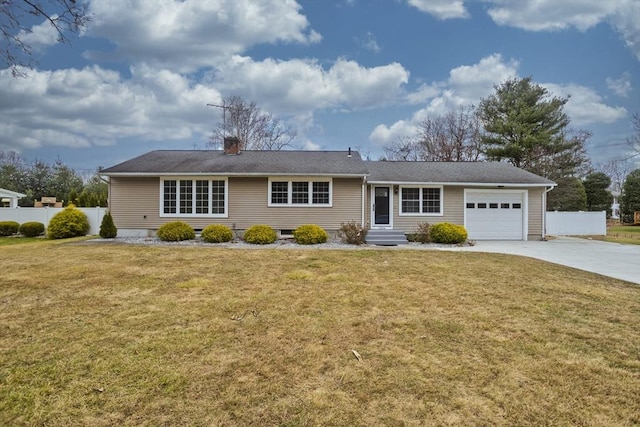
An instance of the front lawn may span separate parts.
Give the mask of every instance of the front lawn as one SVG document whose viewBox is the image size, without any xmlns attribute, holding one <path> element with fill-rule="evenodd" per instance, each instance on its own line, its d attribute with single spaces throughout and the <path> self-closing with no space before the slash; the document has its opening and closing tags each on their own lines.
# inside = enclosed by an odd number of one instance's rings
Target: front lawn
<svg viewBox="0 0 640 427">
<path fill-rule="evenodd" d="M 640 245 L 640 226 L 611 226 L 607 228 L 607 236 L 590 236 L 590 238 L 616 243 L 629 244 L 633 244 Z"/>
<path fill-rule="evenodd" d="M 229 249 L 205 247 L 147 246 L 77 242 L 68 244 L 11 245 L 0 248 L 0 425 L 203 425 L 291 425 L 365 426 L 380 425 L 586 425 L 615 426 L 640 424 L 640 286 L 532 259 L 496 254 L 405 250 Z"/>
</svg>

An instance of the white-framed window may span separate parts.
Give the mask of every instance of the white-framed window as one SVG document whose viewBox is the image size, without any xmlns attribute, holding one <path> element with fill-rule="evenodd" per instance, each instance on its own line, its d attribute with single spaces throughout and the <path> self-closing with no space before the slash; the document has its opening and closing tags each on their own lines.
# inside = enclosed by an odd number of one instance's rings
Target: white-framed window
<svg viewBox="0 0 640 427">
<path fill-rule="evenodd" d="M 227 217 L 227 202 L 228 182 L 226 178 L 195 179 L 191 178 L 162 178 L 160 186 L 160 217 L 166 217 L 173 216 L 177 217 L 190 216 L 223 217 Z"/>
<path fill-rule="evenodd" d="M 268 185 L 268 206 L 273 207 L 289 206 L 294 207 L 332 207 L 332 179 L 311 178 L 313 179 L 300 178 L 292 179 L 270 178 Z"/>
<path fill-rule="evenodd" d="M 424 216 L 439 216 L 443 215 L 443 188 L 440 186 L 400 186 L 399 209 L 399 214 L 409 216 L 421 215 Z"/>
</svg>

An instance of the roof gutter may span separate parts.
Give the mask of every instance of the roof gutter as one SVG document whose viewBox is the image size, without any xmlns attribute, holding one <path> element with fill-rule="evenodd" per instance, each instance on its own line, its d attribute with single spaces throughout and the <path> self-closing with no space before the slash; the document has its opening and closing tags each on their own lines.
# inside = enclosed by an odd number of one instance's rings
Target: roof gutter
<svg viewBox="0 0 640 427">
<path fill-rule="evenodd" d="M 369 184 L 405 185 L 437 185 L 441 186 L 445 185 L 450 186 L 466 186 L 481 187 L 514 188 L 547 187 L 551 184 L 545 183 L 514 183 L 492 182 L 483 183 L 479 182 L 453 182 L 431 181 L 368 181 Z"/>
</svg>

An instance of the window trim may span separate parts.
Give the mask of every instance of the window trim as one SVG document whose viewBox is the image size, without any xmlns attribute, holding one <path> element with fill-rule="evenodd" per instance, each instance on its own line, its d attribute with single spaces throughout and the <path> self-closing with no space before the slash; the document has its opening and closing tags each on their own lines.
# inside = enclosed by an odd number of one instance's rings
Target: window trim
<svg viewBox="0 0 640 427">
<path fill-rule="evenodd" d="M 433 217 L 444 216 L 444 186 L 434 185 L 402 185 L 399 187 L 398 202 L 398 216 L 429 217 Z M 403 188 L 416 188 L 420 189 L 419 194 L 419 208 L 420 212 L 404 212 L 402 208 L 403 194 Z M 423 212 L 424 204 L 424 196 L 423 189 L 435 189 L 439 189 L 440 196 L 439 211 L 438 213 L 433 213 Z"/>
<path fill-rule="evenodd" d="M 328 208 L 333 207 L 333 179 L 325 177 L 271 177 L 268 179 L 267 198 L 267 207 L 273 207 L 316 208 Z M 287 203 L 272 203 L 272 182 L 287 182 Z M 308 199 L 307 203 L 292 203 L 293 197 L 293 182 L 307 182 Z M 318 182 L 328 183 L 328 203 L 313 203 L 314 188 L 313 184 Z"/>
<path fill-rule="evenodd" d="M 172 218 L 229 218 L 228 204 L 229 200 L 229 188 L 228 177 L 210 176 L 168 176 L 160 178 L 159 205 L 159 217 Z M 197 181 L 208 181 L 208 208 L 210 213 L 213 210 L 213 192 L 212 181 L 224 181 L 224 213 L 211 213 L 204 214 L 200 213 L 196 213 L 198 208 L 197 187 Z M 176 213 L 165 213 L 164 208 L 164 183 L 167 181 L 176 181 Z M 192 213 L 180 213 L 180 181 L 191 181 L 192 185 L 191 202 L 191 207 Z"/>
</svg>

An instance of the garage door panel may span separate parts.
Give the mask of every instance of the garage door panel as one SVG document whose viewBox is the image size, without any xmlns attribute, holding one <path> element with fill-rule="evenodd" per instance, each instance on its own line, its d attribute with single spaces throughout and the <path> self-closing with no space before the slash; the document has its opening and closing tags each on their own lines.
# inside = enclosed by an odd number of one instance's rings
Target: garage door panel
<svg viewBox="0 0 640 427">
<path fill-rule="evenodd" d="M 483 192 L 468 192 L 466 197 L 465 216 L 469 238 L 473 240 L 523 240 L 523 193 Z"/>
</svg>

